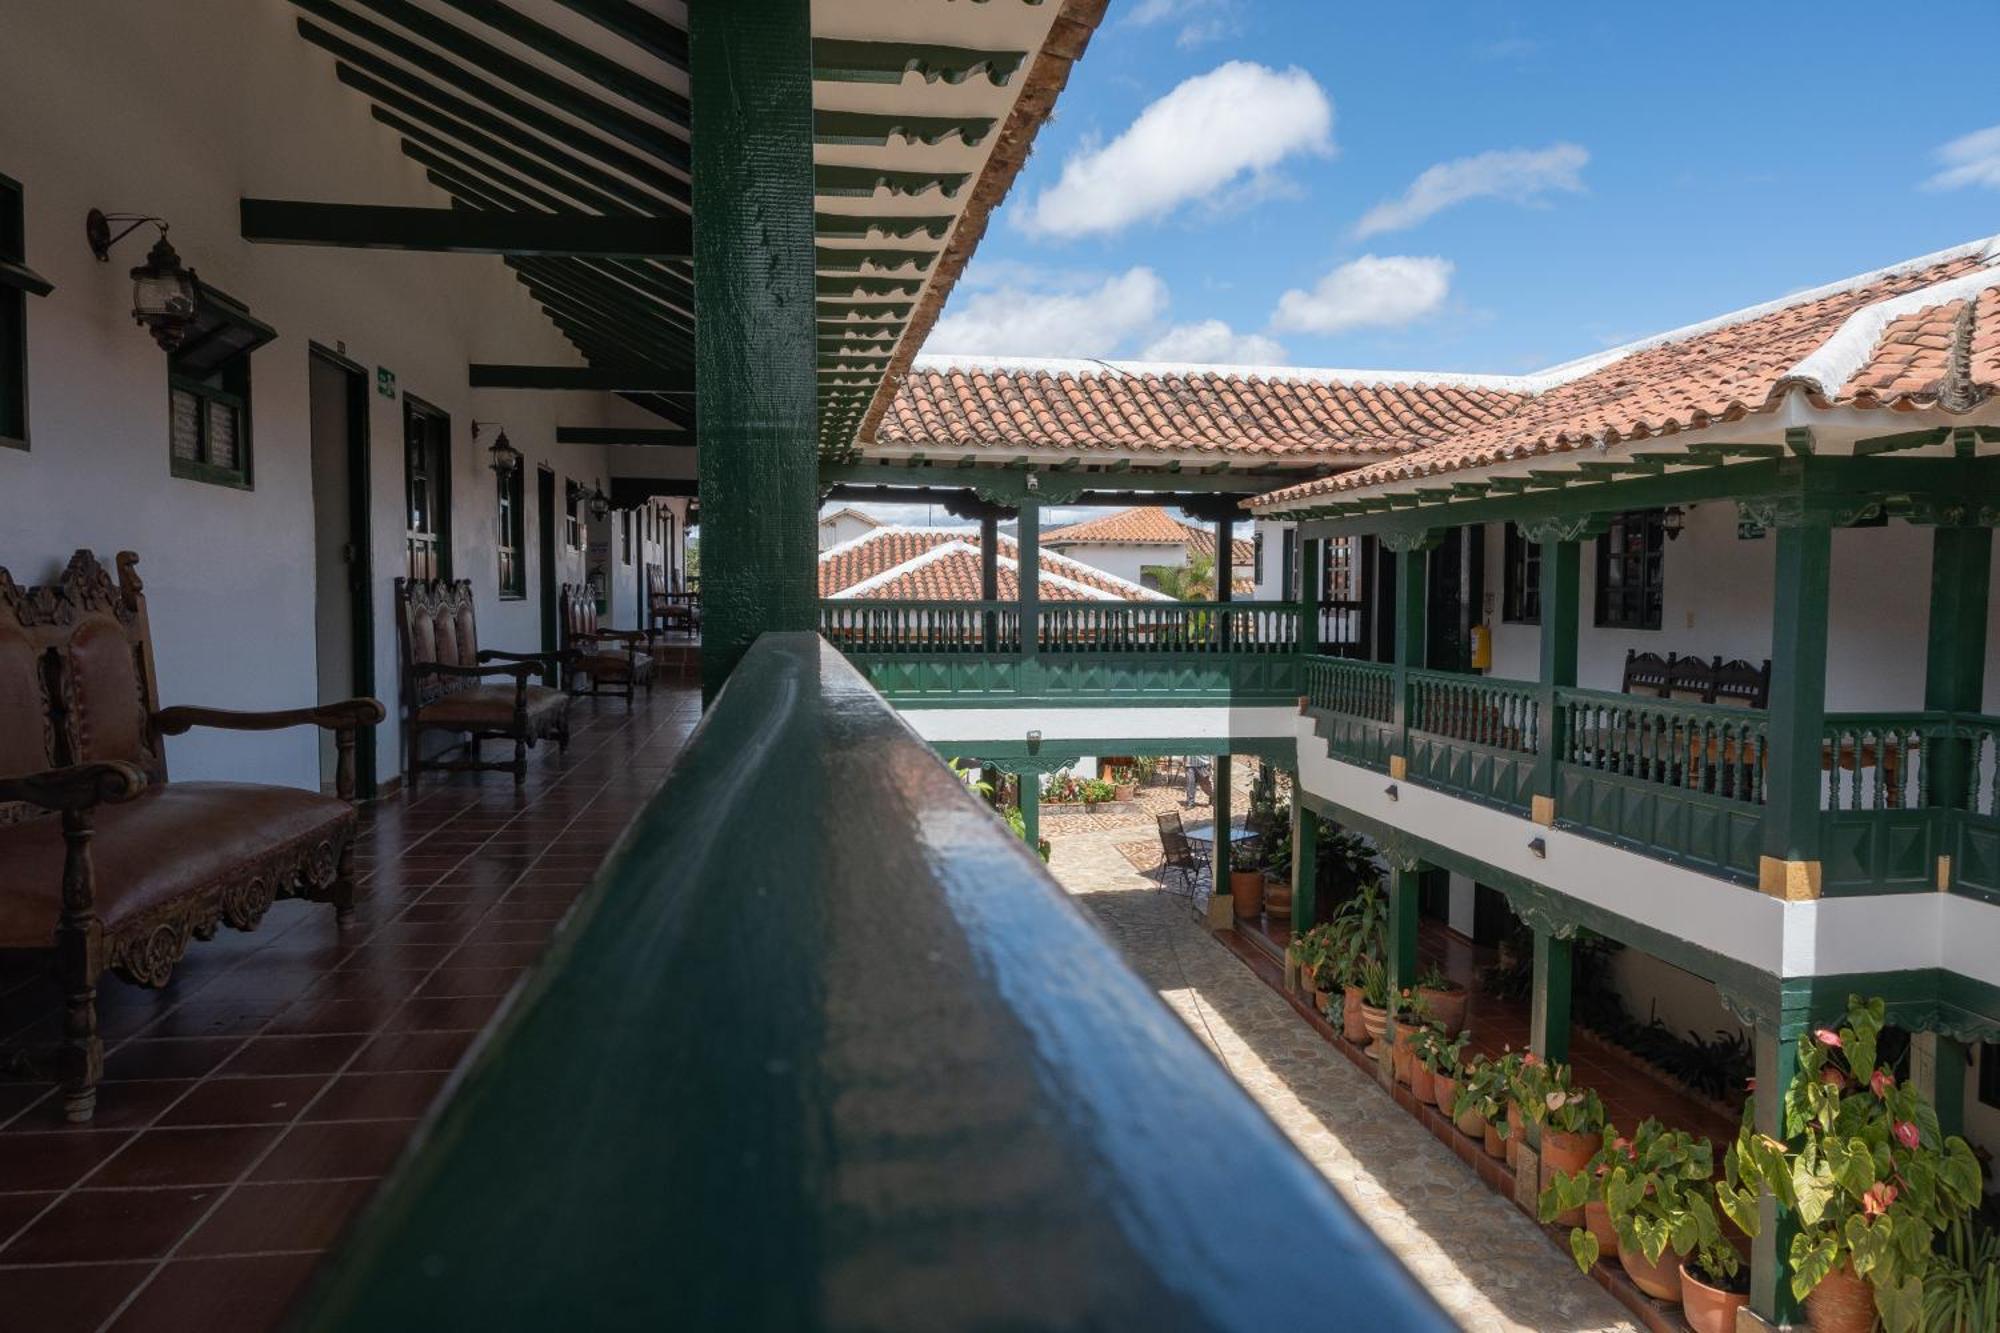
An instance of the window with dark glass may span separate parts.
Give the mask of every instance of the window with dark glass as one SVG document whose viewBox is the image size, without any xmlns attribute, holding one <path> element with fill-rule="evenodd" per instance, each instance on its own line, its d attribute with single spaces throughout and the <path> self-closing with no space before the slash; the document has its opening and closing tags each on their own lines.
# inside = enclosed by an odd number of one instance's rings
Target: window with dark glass
<svg viewBox="0 0 2000 1333">
<path fill-rule="evenodd" d="M 1516 523 L 1507 523 L 1504 534 L 1504 570 L 1503 621 L 1509 623 L 1540 624 L 1541 545 L 1524 537 Z"/>
<path fill-rule="evenodd" d="M 23 193 L 19 183 L 0 175 L 0 447 L 28 447 L 26 312 L 28 296 L 46 296 L 53 286 L 25 266 L 25 233 Z"/>
<path fill-rule="evenodd" d="M 1979 1055 L 1979 1070 L 1978 1093 L 1979 1100 L 1986 1106 L 2000 1108 L 2000 1043 L 1982 1043 Z"/>
<path fill-rule="evenodd" d="M 630 511 L 619 513 L 621 552 L 621 564 L 628 565 L 632 564 L 632 542 L 634 518 Z"/>
<path fill-rule="evenodd" d="M 1600 627 L 1651 630 L 1662 628 L 1663 606 L 1663 558 L 1665 542 L 1662 510 L 1627 512 L 1614 518 L 1609 529 L 1598 538 L 1595 604 L 1595 624 Z"/>
<path fill-rule="evenodd" d="M 497 476 L 498 528 L 498 594 L 505 600 L 525 597 L 524 534 L 524 484 L 521 468 Z"/>
<path fill-rule="evenodd" d="M 275 330 L 253 318 L 245 305 L 205 284 L 197 283 L 197 312 L 193 323 L 168 359 L 170 442 L 170 473 L 176 477 L 244 488 L 252 485 L 251 418 L 251 354 L 276 336 Z"/>
<path fill-rule="evenodd" d="M 1298 565 L 1297 557 L 1299 534 L 1295 527 L 1282 530 L 1280 550 L 1280 574 L 1279 595 L 1282 600 L 1294 600 L 1298 597 L 1297 574 Z"/>
<path fill-rule="evenodd" d="M 566 485 L 565 498 L 565 542 L 571 549 L 580 550 L 584 548 L 584 527 L 582 517 L 583 491 L 576 483 L 571 482 Z"/>
<path fill-rule="evenodd" d="M 1259 585 L 1263 583 L 1264 569 L 1264 533 L 1260 530 L 1253 533 L 1253 582 Z"/>
<path fill-rule="evenodd" d="M 404 404 L 406 471 L 406 510 L 407 574 L 411 580 L 447 579 L 451 578 L 449 417 L 405 393 Z"/>
</svg>

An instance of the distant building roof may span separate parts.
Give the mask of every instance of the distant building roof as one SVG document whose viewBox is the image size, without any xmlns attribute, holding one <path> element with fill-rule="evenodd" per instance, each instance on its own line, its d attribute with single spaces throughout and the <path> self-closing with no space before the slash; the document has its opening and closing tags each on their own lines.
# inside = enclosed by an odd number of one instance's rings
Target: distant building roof
<svg viewBox="0 0 2000 1333">
<path fill-rule="evenodd" d="M 1214 530 L 1174 519 L 1158 506 L 1139 506 L 1047 531 L 1041 538 L 1043 545 L 1055 548 L 1079 545 L 1181 546 L 1194 554 L 1213 558 L 1215 537 Z M 1254 561 L 1254 542 L 1238 537 L 1232 541 L 1232 567 L 1250 566 Z"/>
<path fill-rule="evenodd" d="M 844 507 L 824 515 L 819 520 L 820 526 L 829 526 L 844 518 L 854 519 L 869 527 L 880 527 L 885 526 L 883 521 L 853 507 Z"/>
<path fill-rule="evenodd" d="M 888 600 L 980 600 L 980 537 L 976 529 L 902 527 L 885 525 L 819 553 L 819 591 L 822 598 L 864 598 Z M 1046 549 L 1041 554 L 1040 594 L 1046 600 L 1167 600 L 1164 595 Z M 998 596 L 1010 600 L 1017 597 L 1018 546 L 1004 534 L 997 539 Z"/>
</svg>

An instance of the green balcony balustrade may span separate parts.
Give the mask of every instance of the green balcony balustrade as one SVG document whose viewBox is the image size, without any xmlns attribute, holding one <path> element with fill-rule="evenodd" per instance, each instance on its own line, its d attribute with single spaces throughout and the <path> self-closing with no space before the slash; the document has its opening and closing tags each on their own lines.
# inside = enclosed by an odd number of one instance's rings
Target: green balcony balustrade
<svg viewBox="0 0 2000 1333">
<path fill-rule="evenodd" d="M 1317 731 L 1336 758 L 1385 772 L 1391 755 L 1399 752 L 1396 718 L 1396 677 L 1392 666 L 1325 655 L 1306 658 L 1303 688 Z"/>
<path fill-rule="evenodd" d="M 843 652 L 858 653 L 973 654 L 980 653 L 1019 653 L 1021 645 L 1021 623 L 1018 604 L 1008 601 L 888 601 L 831 599 L 820 602 L 820 633 Z"/>
<path fill-rule="evenodd" d="M 639 817 L 364 1218 L 332 1258 L 294 1326 L 304 1330 L 783 1329 L 936 1330 L 1118 1327 L 1263 1332 L 1336 1309 L 1370 1330 L 1449 1330 L 1454 1323 L 1071 901 L 1034 856 L 827 643 L 807 633 L 764 634 L 747 649 L 653 802 Z"/>
<path fill-rule="evenodd" d="M 1996 794 L 1996 763 L 2000 763 L 2000 717 L 1934 710 L 1908 713 L 1828 714 L 1822 741 L 1822 822 L 1823 892 L 1830 894 L 1891 891 L 1926 892 L 1943 887 L 2000 903 L 2000 794 Z"/>
<path fill-rule="evenodd" d="M 1436 671 L 1407 670 L 1409 776 L 1432 786 L 1481 801 L 1524 812 L 1530 810 L 1539 733 L 1539 687 L 1534 684 Z"/>
<path fill-rule="evenodd" d="M 1038 648 L 1044 653 L 1192 653 L 1295 654 L 1299 647 L 1299 608 L 1296 603 L 1272 602 L 1042 602 Z"/>
</svg>

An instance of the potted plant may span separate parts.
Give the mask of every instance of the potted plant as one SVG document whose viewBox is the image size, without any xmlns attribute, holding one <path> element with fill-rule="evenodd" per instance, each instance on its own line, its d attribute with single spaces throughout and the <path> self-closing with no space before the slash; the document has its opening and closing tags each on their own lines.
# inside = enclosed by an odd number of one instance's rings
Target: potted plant
<svg viewBox="0 0 2000 1333">
<path fill-rule="evenodd" d="M 1396 1081 L 1407 1086 L 1412 1083 L 1415 1063 L 1414 1040 L 1418 1032 L 1430 1022 L 1429 1016 L 1410 988 L 1406 987 L 1400 991 L 1394 1006 L 1395 1036 L 1391 1046 L 1392 1068 Z"/>
<path fill-rule="evenodd" d="M 1566 1063 L 1524 1060 L 1517 1084 L 1517 1099 L 1527 1119 L 1540 1126 L 1541 1187 L 1546 1190 L 1558 1175 L 1582 1172 L 1603 1146 L 1604 1108 L 1595 1090 L 1574 1088 L 1571 1067 Z M 1561 1225 L 1575 1227 L 1584 1221 L 1580 1205 L 1569 1208 L 1553 1220 Z"/>
<path fill-rule="evenodd" d="M 1708 1245 L 1724 1245 L 1711 1180 L 1715 1158 L 1710 1143 L 1680 1130 L 1667 1130 L 1650 1117 L 1633 1133 L 1628 1160 L 1614 1163 L 1603 1184 L 1604 1203 L 1619 1240 L 1619 1261 L 1636 1285 L 1649 1296 L 1668 1302 L 1682 1301 L 1681 1262 Z M 1598 1252 L 1595 1238 L 1588 1231 L 1572 1234 L 1573 1255 L 1586 1271 Z"/>
<path fill-rule="evenodd" d="M 1539 1217 L 1546 1224 L 1555 1223 L 1559 1217 L 1581 1210 L 1582 1228 L 1572 1227 L 1570 1239 L 1572 1253 L 1587 1273 L 1592 1262 L 1617 1259 L 1620 1248 L 1615 1227 L 1611 1224 L 1604 1198 L 1604 1184 L 1613 1166 L 1637 1160 L 1631 1140 L 1619 1135 L 1614 1127 L 1607 1124 L 1604 1130 L 1605 1143 L 1581 1171 L 1559 1174 L 1544 1188 L 1539 1199 Z M 1593 1241 L 1595 1248 L 1586 1248 Z"/>
<path fill-rule="evenodd" d="M 1363 959 L 1379 959 L 1386 955 L 1387 931 L 1386 902 L 1377 883 L 1365 882 L 1335 911 L 1330 927 L 1331 955 L 1338 981 L 1344 987 L 1343 1016 L 1343 1037 L 1359 1046 L 1371 1039 L 1366 1031 L 1363 1012 Z"/>
<path fill-rule="evenodd" d="M 1756 1133 L 1753 1096 L 1727 1164 L 1729 1177 L 1718 1192 L 1723 1210 L 1748 1236 L 1757 1234 L 1759 1188 L 1768 1190 L 1794 1215 L 1798 1228 L 1789 1248 L 1792 1293 L 1805 1301 L 1815 1330 L 1868 1330 L 1878 1314 L 1890 1333 L 1918 1328 L 1924 1301 L 1924 1276 L 1937 1238 L 1980 1203 L 1979 1166 L 1965 1140 L 1941 1135 L 1934 1109 L 1916 1088 L 1898 1082 L 1891 1068 L 1876 1061 L 1885 1001 L 1849 996 L 1845 1025 L 1818 1029 L 1800 1044 L 1796 1074 L 1783 1094 L 1782 1139 Z"/>
<path fill-rule="evenodd" d="M 1433 1103 L 1447 1118 L 1454 1118 L 1460 1078 L 1464 1065 L 1464 1048 L 1468 1039 L 1463 1032 L 1456 1036 L 1434 1044 L 1430 1067 L 1433 1080 Z"/>
<path fill-rule="evenodd" d="M 1444 1026 L 1448 1034 L 1455 1036 L 1464 1029 L 1469 996 L 1465 987 L 1450 978 L 1435 962 L 1425 967 L 1417 979 L 1416 990 L 1431 1020 Z"/>
<path fill-rule="evenodd" d="M 1924 1276 L 1923 1329 L 1940 1333 L 1979 1333 L 2000 1327 L 2000 1229 L 1978 1223 L 1975 1219 L 1959 1219 L 1948 1229 L 1942 1249 L 1932 1254 Z"/>
<path fill-rule="evenodd" d="M 1088 779 L 1077 783 L 1077 791 L 1084 804 L 1088 807 L 1102 804 L 1116 799 L 1116 789 L 1113 783 L 1100 779 Z"/>
<path fill-rule="evenodd" d="M 1289 820 L 1277 825 L 1274 831 L 1260 838 L 1258 860 L 1263 878 L 1263 894 L 1266 914 L 1276 919 L 1291 919 L 1293 893 L 1292 882 L 1292 845 Z"/>
<path fill-rule="evenodd" d="M 1456 1092 L 1452 1079 L 1458 1066 L 1459 1057 L 1467 1040 L 1464 1034 L 1450 1035 L 1442 1025 L 1433 1021 L 1422 1024 L 1411 1040 L 1414 1062 L 1411 1075 L 1412 1093 L 1420 1103 L 1450 1108 Z"/>
<path fill-rule="evenodd" d="M 1501 1158 L 1506 1154 L 1505 1140 L 1512 1073 L 1501 1060 L 1482 1058 L 1466 1066 L 1453 1107 L 1454 1119 L 1461 1132 L 1481 1136 L 1484 1150 L 1490 1157 Z"/>
<path fill-rule="evenodd" d="M 1376 1058 L 1380 1058 L 1380 1042 L 1386 1030 L 1389 1000 L 1386 970 L 1381 962 L 1371 957 L 1362 957 L 1359 962 L 1360 1011 L 1365 1039 L 1372 1047 Z"/>
<path fill-rule="evenodd" d="M 1114 788 L 1113 799 L 1121 803 L 1130 802 L 1136 799 L 1138 785 L 1136 772 L 1130 767 L 1121 766 L 1110 770 L 1109 777 Z"/>
</svg>

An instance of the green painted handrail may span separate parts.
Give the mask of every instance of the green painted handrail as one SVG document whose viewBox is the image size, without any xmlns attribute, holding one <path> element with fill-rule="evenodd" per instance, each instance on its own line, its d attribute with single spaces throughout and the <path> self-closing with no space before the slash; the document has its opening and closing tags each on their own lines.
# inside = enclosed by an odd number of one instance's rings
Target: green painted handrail
<svg viewBox="0 0 2000 1333">
<path fill-rule="evenodd" d="M 1477 745 L 1529 754 L 1537 752 L 1539 737 L 1539 685 L 1535 683 L 1441 671 L 1409 669 L 1405 674 L 1409 696 L 1409 729 Z"/>
<path fill-rule="evenodd" d="M 831 646 L 810 634 L 763 636 L 742 659 L 668 777 L 307 1300 L 306 1330 L 786 1329 L 1276 1329 L 1340 1310 L 1369 1330 L 1449 1330 L 1451 1321 L 1010 834 Z"/>
<path fill-rule="evenodd" d="M 1392 665 L 1326 656 L 1317 656 L 1306 659 L 1307 698 L 1309 707 L 1385 723 L 1393 722 L 1395 715 L 1395 673 Z"/>
<path fill-rule="evenodd" d="M 1299 644 L 1300 607 L 1290 602 L 1161 601 L 1155 602 L 1044 601 L 1040 608 L 1038 650 L 1047 653 L 1249 653 L 1271 655 L 1297 653 Z"/>
<path fill-rule="evenodd" d="M 1019 604 L 1009 601 L 826 599 L 819 603 L 819 633 L 844 651 L 860 653 L 921 652 L 928 653 L 1018 653 L 1021 642 Z"/>
<path fill-rule="evenodd" d="M 1653 785 L 1693 791 L 1751 804 L 1764 804 L 1769 758 L 1767 711 L 1694 703 L 1623 693 L 1566 687 L 1554 690 L 1561 764 L 1614 773 Z"/>
</svg>

